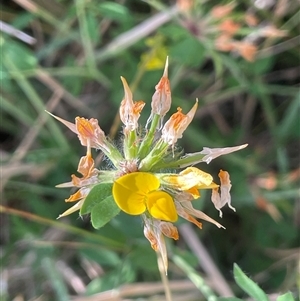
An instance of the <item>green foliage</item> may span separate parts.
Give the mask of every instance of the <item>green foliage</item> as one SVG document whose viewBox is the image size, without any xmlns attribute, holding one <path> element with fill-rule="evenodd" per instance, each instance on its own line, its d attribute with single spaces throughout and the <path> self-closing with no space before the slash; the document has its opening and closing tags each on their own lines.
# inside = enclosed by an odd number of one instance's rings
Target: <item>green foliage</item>
<svg viewBox="0 0 300 301">
<path fill-rule="evenodd" d="M 241 289 L 249 296 L 258 301 L 268 301 L 270 300 L 266 293 L 253 281 L 243 272 L 237 264 L 234 264 L 234 277 L 236 282 Z M 277 297 L 276 301 L 295 301 L 295 300 L 291 292 L 287 292 L 287 293 L 281 295 Z M 242 301 L 244 300 L 239 298 L 233 297 L 220 297 L 222 298 L 217 298 L 218 301 Z"/>
<path fill-rule="evenodd" d="M 102 227 L 118 214 L 120 211 L 119 207 L 116 204 L 112 196 L 112 184 L 103 183 L 98 185 L 94 186 L 86 198 L 83 205 L 80 210 L 80 214 L 82 215 L 86 214 L 91 213 L 91 220 L 93 227 L 97 229 Z"/>
<path fill-rule="evenodd" d="M 128 16 L 129 12 L 126 6 L 124 6 L 118 3 L 115 3 L 106 1 L 101 3 L 98 6 L 98 8 L 103 15 L 105 17 L 112 20 L 119 21 L 123 21 L 128 20 Z"/>
<path fill-rule="evenodd" d="M 98 204 L 92 209 L 91 216 L 91 220 L 93 227 L 97 229 L 102 227 L 118 214 L 120 211 L 119 207 L 116 204 L 112 196 L 106 198 Z"/>
<path fill-rule="evenodd" d="M 280 296 L 275 300 L 277 301 L 295 301 L 295 300 L 291 292 L 288 292 Z"/>
<path fill-rule="evenodd" d="M 250 296 L 256 300 L 259 301 L 269 301 L 269 299 L 267 296 L 259 286 L 248 277 L 247 277 L 237 264 L 235 264 L 234 267 L 234 278 L 239 287 L 243 290 Z"/>
<path fill-rule="evenodd" d="M 108 197 L 112 196 L 112 184 L 108 183 L 102 183 L 104 184 L 99 184 L 93 187 L 86 198 L 84 203 L 80 210 L 80 214 L 82 215 L 90 213 L 94 207 L 96 205 L 103 201 Z"/>
</svg>

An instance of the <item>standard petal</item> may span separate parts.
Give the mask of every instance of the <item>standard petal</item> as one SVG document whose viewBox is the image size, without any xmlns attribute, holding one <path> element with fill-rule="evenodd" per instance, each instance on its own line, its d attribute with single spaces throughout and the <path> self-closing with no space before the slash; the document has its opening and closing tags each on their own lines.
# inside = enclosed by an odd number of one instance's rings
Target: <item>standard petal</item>
<svg viewBox="0 0 300 301">
<path fill-rule="evenodd" d="M 134 191 L 129 187 L 127 185 L 127 187 L 123 185 L 122 181 L 120 182 L 116 181 L 115 183 L 114 181 L 112 193 L 115 201 L 119 208 L 125 212 L 132 215 L 138 215 L 144 213 L 146 209 L 145 200 L 145 196 Z"/>
<path fill-rule="evenodd" d="M 213 179 L 213 177 L 209 174 L 197 168 L 193 167 L 189 167 L 179 173 L 182 177 L 183 176 L 187 184 L 188 182 L 190 186 L 189 188 L 193 187 L 194 186 L 203 186 L 203 183 L 205 186 L 209 186 L 212 183 Z"/>
<path fill-rule="evenodd" d="M 113 195 L 116 202 L 120 209 L 129 214 L 136 215 L 142 214 L 146 209 L 145 196 L 150 192 L 158 189 L 160 185 L 159 180 L 153 174 L 141 172 L 135 172 L 133 173 L 127 174 L 119 178 L 114 182 L 113 187 Z"/>
<path fill-rule="evenodd" d="M 178 174 L 173 174 L 165 175 L 161 177 L 164 184 L 172 186 L 177 189 L 181 190 L 182 191 L 186 191 L 195 188 L 199 189 L 199 188 L 203 189 L 204 188 L 211 188 L 211 185 L 214 184 L 213 187 L 217 185 L 212 182 L 213 181 L 213 177 L 209 174 L 197 168 L 193 167 L 188 167 L 177 175 Z"/>
</svg>

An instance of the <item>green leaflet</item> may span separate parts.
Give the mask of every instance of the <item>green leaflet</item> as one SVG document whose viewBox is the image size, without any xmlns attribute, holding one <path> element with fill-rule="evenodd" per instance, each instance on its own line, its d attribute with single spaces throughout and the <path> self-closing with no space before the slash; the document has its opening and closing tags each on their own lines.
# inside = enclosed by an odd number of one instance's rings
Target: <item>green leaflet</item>
<svg viewBox="0 0 300 301">
<path fill-rule="evenodd" d="M 234 264 L 234 277 L 236 282 L 243 291 L 244 291 L 250 296 L 254 299 L 258 301 L 269 301 L 269 299 L 265 293 L 263 291 L 256 283 L 246 276 L 242 270 L 241 270 L 237 264 Z"/>
<path fill-rule="evenodd" d="M 94 207 L 95 206 L 106 199 L 107 197 L 112 196 L 112 184 L 110 183 L 102 183 L 93 187 L 91 191 L 90 191 L 83 204 L 80 211 L 80 215 L 82 215 L 90 213 Z"/>
<path fill-rule="evenodd" d="M 120 209 L 115 202 L 113 196 L 109 196 L 102 201 L 98 204 L 93 207 L 91 214 L 91 220 L 93 227 L 97 229 L 102 227 L 118 214 L 120 211 Z"/>
<path fill-rule="evenodd" d="M 295 301 L 295 300 L 291 292 L 288 292 L 280 296 L 275 300 L 277 301 Z"/>
</svg>

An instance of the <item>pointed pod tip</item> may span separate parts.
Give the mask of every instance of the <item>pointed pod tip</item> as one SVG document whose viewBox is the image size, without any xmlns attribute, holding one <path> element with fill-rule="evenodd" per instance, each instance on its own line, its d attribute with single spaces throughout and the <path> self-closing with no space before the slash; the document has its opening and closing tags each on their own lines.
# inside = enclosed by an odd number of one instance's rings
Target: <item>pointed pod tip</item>
<svg viewBox="0 0 300 301">
<path fill-rule="evenodd" d="M 125 98 L 130 101 L 132 101 L 132 93 L 128 84 L 125 78 L 121 76 L 122 77 L 120 77 L 123 84 L 123 86 L 125 94 Z"/>
<path fill-rule="evenodd" d="M 128 84 L 125 78 L 121 76 L 120 78 L 123 84 L 124 88 L 129 88 Z"/>
<path fill-rule="evenodd" d="M 125 83 L 127 84 L 127 83 L 126 79 L 122 76 L 120 76 L 120 78 L 124 86 L 124 82 Z"/>
<path fill-rule="evenodd" d="M 198 100 L 197 98 L 195 103 L 188 114 L 189 115 L 191 115 L 193 117 L 195 114 L 198 107 Z"/>
<path fill-rule="evenodd" d="M 57 118 L 57 116 L 56 116 L 50 112 L 46 110 L 44 110 L 46 113 L 55 118 Z"/>
<path fill-rule="evenodd" d="M 123 84 L 124 88 L 125 89 L 129 89 L 129 87 L 126 79 L 122 76 L 120 76 L 120 78 Z"/>
<path fill-rule="evenodd" d="M 247 147 L 248 145 L 248 143 L 245 144 L 241 145 L 240 145 L 239 149 L 243 149 Z"/>
<path fill-rule="evenodd" d="M 169 61 L 169 57 L 167 56 L 164 69 L 163 77 L 168 77 L 168 69 Z"/>
</svg>

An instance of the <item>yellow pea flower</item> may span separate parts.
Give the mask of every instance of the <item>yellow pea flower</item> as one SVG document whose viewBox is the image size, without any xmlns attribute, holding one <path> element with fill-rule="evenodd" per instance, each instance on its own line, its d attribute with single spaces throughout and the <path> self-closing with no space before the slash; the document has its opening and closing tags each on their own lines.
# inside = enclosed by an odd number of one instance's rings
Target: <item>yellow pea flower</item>
<svg viewBox="0 0 300 301">
<path fill-rule="evenodd" d="M 169 185 L 173 186 L 182 191 L 185 191 L 190 189 L 194 187 L 199 189 L 208 188 L 215 188 L 219 186 L 213 183 L 213 177 L 209 174 L 197 168 L 193 167 L 189 167 L 182 171 L 178 174 L 168 174 L 164 176 L 162 176 L 162 180 L 168 185 Z"/>
<path fill-rule="evenodd" d="M 147 211 L 148 211 L 151 216 L 157 219 L 174 222 L 178 219 L 173 199 L 166 191 L 159 190 L 160 184 L 159 180 L 154 174 L 143 172 L 135 172 L 133 173 L 127 174 L 114 181 L 112 192 L 115 201 L 121 210 L 132 215 L 139 215 Z"/>
<path fill-rule="evenodd" d="M 197 168 L 193 167 L 188 167 L 182 171 L 178 174 L 170 174 L 160 175 L 161 182 L 166 185 L 177 190 L 182 191 L 186 191 L 190 193 L 196 200 L 200 195 L 198 189 L 211 189 L 220 187 L 213 182 L 213 177 L 209 174 Z"/>
</svg>

